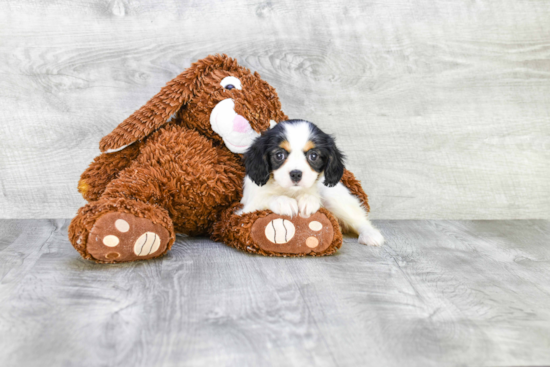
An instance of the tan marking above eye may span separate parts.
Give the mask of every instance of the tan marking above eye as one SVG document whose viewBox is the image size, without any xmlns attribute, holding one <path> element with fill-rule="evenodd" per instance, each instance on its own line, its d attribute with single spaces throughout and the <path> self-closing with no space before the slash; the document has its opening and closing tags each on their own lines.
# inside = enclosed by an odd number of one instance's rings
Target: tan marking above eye
<svg viewBox="0 0 550 367">
<path fill-rule="evenodd" d="M 306 152 L 314 148 L 315 148 L 316 145 L 311 141 L 308 141 L 305 145 L 303 149 L 304 152 Z"/>
<path fill-rule="evenodd" d="M 279 145 L 280 148 L 284 149 L 288 152 L 292 151 L 291 150 L 291 147 L 289 142 L 285 140 L 286 141 L 281 142 Z"/>
</svg>

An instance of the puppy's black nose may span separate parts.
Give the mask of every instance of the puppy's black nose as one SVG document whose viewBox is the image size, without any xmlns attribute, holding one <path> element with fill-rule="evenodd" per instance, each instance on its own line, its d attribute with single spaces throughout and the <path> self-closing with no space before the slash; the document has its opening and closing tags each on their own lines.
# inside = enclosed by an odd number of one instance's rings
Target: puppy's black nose
<svg viewBox="0 0 550 367">
<path fill-rule="evenodd" d="M 294 170 L 289 172 L 292 182 L 297 183 L 301 180 L 302 176 L 302 171 L 296 170 Z"/>
</svg>

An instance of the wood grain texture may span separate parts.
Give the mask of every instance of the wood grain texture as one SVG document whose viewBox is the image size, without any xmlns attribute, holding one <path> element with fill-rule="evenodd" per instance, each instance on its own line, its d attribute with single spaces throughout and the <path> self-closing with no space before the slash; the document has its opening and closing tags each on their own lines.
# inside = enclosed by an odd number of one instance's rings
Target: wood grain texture
<svg viewBox="0 0 550 367">
<path fill-rule="evenodd" d="M 542 220 L 510 221 L 380 221 L 376 223 L 386 237 L 388 243 L 379 249 L 359 245 L 356 238 L 348 237 L 337 255 L 324 258 L 268 258 L 250 255 L 205 239 L 180 237 L 166 257 L 156 260 L 118 265 L 100 265 L 82 259 L 67 241 L 67 220 L 1 220 L 0 228 L 0 366 L 87 366 L 110 365 L 147 366 L 463 366 L 530 366 L 550 364 L 550 236 L 550 222 Z"/>
<path fill-rule="evenodd" d="M 76 191 L 77 178 L 98 152 L 98 141 L 157 92 L 168 81 L 196 60 L 213 53 L 226 53 L 238 59 L 241 64 L 257 71 L 279 91 L 285 112 L 292 118 L 304 118 L 317 123 L 325 130 L 335 134 L 348 157 L 348 167 L 361 179 L 371 200 L 373 218 L 513 219 L 518 218 L 550 218 L 550 3 L 544 1 L 483 0 L 479 1 L 393 0 L 305 1 L 169 1 L 142 2 L 89 0 L 44 2 L 21 0 L 0 0 L 0 218 L 70 218 L 84 202 Z"/>
</svg>

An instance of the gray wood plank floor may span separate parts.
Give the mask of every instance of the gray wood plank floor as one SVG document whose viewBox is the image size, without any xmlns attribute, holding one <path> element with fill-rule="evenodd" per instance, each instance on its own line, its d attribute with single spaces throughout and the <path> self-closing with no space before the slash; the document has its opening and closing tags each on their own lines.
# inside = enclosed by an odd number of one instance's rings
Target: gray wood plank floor
<svg viewBox="0 0 550 367">
<path fill-rule="evenodd" d="M 325 258 L 267 258 L 248 255 L 206 239 L 181 237 L 168 255 L 160 260 L 119 265 L 99 265 L 81 259 L 67 241 L 68 220 L 2 220 L 0 226 L 0 366 L 176 366 L 224 365 L 245 366 L 359 366 L 550 365 L 550 222 L 542 220 L 510 221 L 380 221 L 376 223 L 387 237 L 387 244 L 380 248 L 364 247 L 349 236 L 338 255 Z"/>
</svg>

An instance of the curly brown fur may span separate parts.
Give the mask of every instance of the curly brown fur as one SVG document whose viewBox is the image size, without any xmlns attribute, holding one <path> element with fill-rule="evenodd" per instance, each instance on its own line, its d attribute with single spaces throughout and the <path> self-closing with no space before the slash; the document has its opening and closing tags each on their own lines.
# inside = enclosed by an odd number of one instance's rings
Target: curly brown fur
<svg viewBox="0 0 550 367">
<path fill-rule="evenodd" d="M 107 198 L 127 197 L 160 206 L 168 211 L 173 221 L 176 231 L 191 235 L 207 234 L 210 226 L 216 219 L 219 212 L 240 199 L 242 192 L 242 183 L 244 172 L 240 157 L 219 146 L 196 131 L 187 129 L 181 126 L 169 125 L 151 135 L 135 161 L 107 186 L 103 196 Z"/>
<path fill-rule="evenodd" d="M 120 172 L 134 161 L 140 152 L 140 144 L 136 143 L 120 151 L 112 153 L 105 153 L 97 156 L 94 160 L 81 176 L 78 185 L 78 190 L 87 201 L 93 201 L 98 200 L 108 184 L 117 177 Z"/>
</svg>

